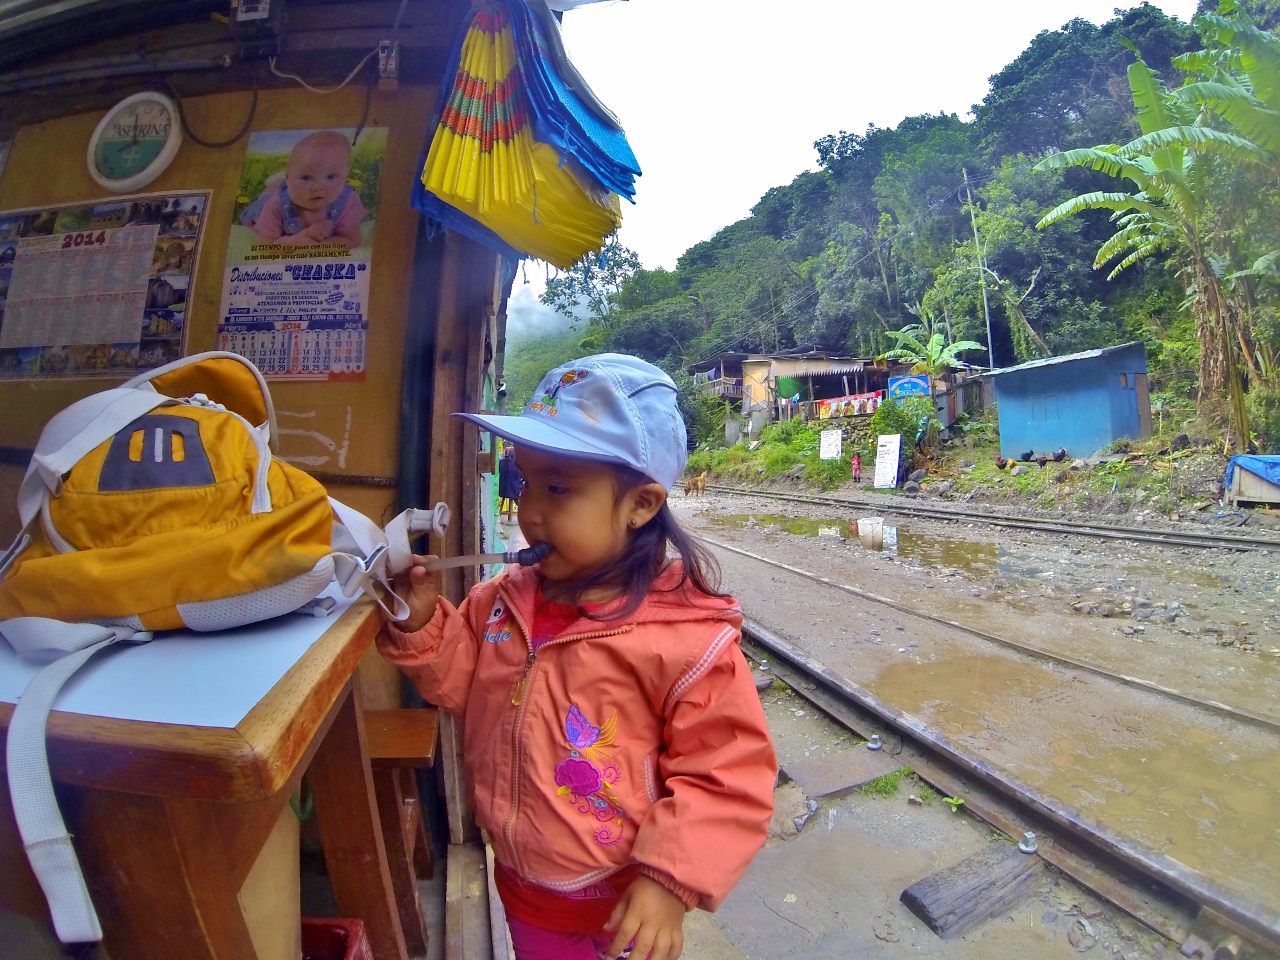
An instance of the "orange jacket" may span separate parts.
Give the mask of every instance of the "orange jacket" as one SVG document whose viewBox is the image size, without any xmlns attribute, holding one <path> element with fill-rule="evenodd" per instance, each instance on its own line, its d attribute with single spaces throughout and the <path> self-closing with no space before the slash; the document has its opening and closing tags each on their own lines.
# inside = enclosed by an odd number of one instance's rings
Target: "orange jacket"
<svg viewBox="0 0 1280 960">
<path fill-rule="evenodd" d="M 527 881 L 564 894 L 588 886 L 633 863 L 680 895 L 687 905 L 715 909 L 738 880 L 765 839 L 773 805 L 776 762 L 763 711 L 739 645 L 741 614 L 736 600 L 711 598 L 686 590 L 651 593 L 636 612 L 617 621 L 580 620 L 532 654 L 528 641 L 537 590 L 537 573 L 517 567 L 506 574 L 476 586 L 458 609 L 442 598 L 430 623 L 412 635 L 388 626 L 377 642 L 383 656 L 403 669 L 427 699 L 464 721 L 464 757 L 478 821 L 490 836 L 497 859 Z M 670 570 L 656 587 L 675 578 Z"/>
</svg>

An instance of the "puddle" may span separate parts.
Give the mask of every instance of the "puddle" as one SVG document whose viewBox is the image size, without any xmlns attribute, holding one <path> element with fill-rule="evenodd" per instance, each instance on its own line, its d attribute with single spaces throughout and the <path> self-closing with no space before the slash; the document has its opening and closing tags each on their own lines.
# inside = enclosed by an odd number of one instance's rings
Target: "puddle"
<svg viewBox="0 0 1280 960">
<path fill-rule="evenodd" d="M 1097 716 L 1106 730 L 1075 728 L 1070 736 L 1050 736 L 1031 754 L 1012 737 L 1015 730 L 1038 727 L 1035 714 L 1078 710 L 1077 692 L 1048 673 L 1014 661 L 979 655 L 922 663 L 904 661 L 891 664 L 869 685 L 877 696 L 987 756 L 1021 780 L 1079 810 L 1085 818 L 1208 875 L 1252 899 L 1275 903 L 1280 889 L 1280 752 L 1255 737 L 1227 738 L 1213 730 L 1154 723 L 1138 713 L 1112 708 Z"/>
<path fill-rule="evenodd" d="M 994 656 L 973 655 L 923 663 L 904 661 L 892 664 L 885 668 L 870 687 L 878 697 L 911 714 L 928 717 L 945 734 L 953 736 L 960 732 L 975 735 L 994 733 L 1016 721 L 1013 706 L 1006 701 L 1032 702 L 1057 685 L 1050 675 L 1010 660 Z"/>
<path fill-rule="evenodd" d="M 879 552 L 929 565 L 955 568 L 970 575 L 983 576 L 998 572 L 1007 575 L 1034 576 L 1037 571 L 1030 572 L 1002 562 L 1008 554 L 996 544 L 914 534 L 904 527 L 884 524 L 884 550 Z M 857 536 L 856 522 L 841 518 L 792 517 L 774 514 L 724 515 L 705 513 L 704 518 L 716 525 L 758 529 L 764 531 L 774 527 L 794 535 L 812 537 L 828 536 L 842 538 L 855 545 L 861 544 Z"/>
</svg>

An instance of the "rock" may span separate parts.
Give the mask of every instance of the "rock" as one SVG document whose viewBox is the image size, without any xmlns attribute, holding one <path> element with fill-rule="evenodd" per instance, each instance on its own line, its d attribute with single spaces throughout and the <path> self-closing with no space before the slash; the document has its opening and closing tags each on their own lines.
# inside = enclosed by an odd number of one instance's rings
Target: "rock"
<svg viewBox="0 0 1280 960">
<path fill-rule="evenodd" d="M 1027 473 L 1029 469 L 1026 465 L 1021 465 L 1021 464 L 1012 468 L 1011 475 L 1018 476 Z"/>
<path fill-rule="evenodd" d="M 1133 636 L 1135 632 L 1134 628 L 1127 625 L 1122 628 L 1122 634 L 1126 636 Z"/>
<path fill-rule="evenodd" d="M 1209 621 L 1201 625 L 1200 632 L 1204 634 L 1212 634 L 1221 635 L 1226 633 L 1226 627 L 1219 623 Z"/>
<path fill-rule="evenodd" d="M 919 483 L 913 480 L 910 480 L 903 485 L 903 492 L 906 494 L 917 494 L 920 492 L 921 488 Z"/>
<path fill-rule="evenodd" d="M 1084 460 L 1085 465 L 1089 467 L 1097 467 L 1102 461 L 1102 457 L 1100 454 L 1096 454 Z"/>
<path fill-rule="evenodd" d="M 1112 604 L 1104 603 L 1097 608 L 1097 614 L 1103 617 L 1112 617 L 1117 613 L 1116 609 Z"/>
<path fill-rule="evenodd" d="M 1156 611 L 1148 608 L 1141 608 L 1137 610 L 1135 615 L 1138 620 L 1146 620 L 1151 619 L 1156 616 Z"/>
<path fill-rule="evenodd" d="M 1094 604 L 1087 601 L 1082 601 L 1072 605 L 1072 609 L 1079 613 L 1087 615 L 1092 615 L 1098 610 Z"/>
<path fill-rule="evenodd" d="M 1140 608 L 1152 607 L 1152 600 L 1142 597 L 1136 597 L 1133 602 L 1134 606 Z"/>
<path fill-rule="evenodd" d="M 1069 942 L 1076 951 L 1082 953 L 1088 951 L 1096 944 L 1096 940 L 1084 934 L 1078 926 L 1073 925 L 1068 931 L 1067 936 Z"/>
<path fill-rule="evenodd" d="M 786 476 L 792 479 L 797 479 L 804 473 L 808 466 L 804 464 L 797 464 L 787 471 Z"/>
<path fill-rule="evenodd" d="M 970 468 L 974 466 L 973 461 L 966 459 L 961 459 L 958 464 L 960 468 Z"/>
<path fill-rule="evenodd" d="M 1191 441 L 1189 437 L 1186 433 L 1181 433 L 1174 437 L 1170 444 L 1170 452 L 1176 452 L 1191 447 Z"/>
<path fill-rule="evenodd" d="M 1085 469 L 1087 465 L 1085 459 L 1075 459 L 1071 465 L 1071 469 L 1078 470 Z"/>
<path fill-rule="evenodd" d="M 756 689 L 761 692 L 770 689 L 773 683 L 773 676 L 761 673 L 754 673 L 753 678 Z"/>
<path fill-rule="evenodd" d="M 936 493 L 943 494 L 950 492 L 954 487 L 954 481 L 945 481 L 934 488 Z"/>
<path fill-rule="evenodd" d="M 919 469 L 911 472 L 908 476 L 908 480 L 919 482 L 927 478 L 928 474 L 928 471 L 924 469 Z"/>
<path fill-rule="evenodd" d="M 974 468 L 971 464 L 970 466 L 966 466 L 961 468 L 963 473 L 970 474 L 973 472 Z"/>
<path fill-rule="evenodd" d="M 1041 916 L 1041 922 L 1045 924 L 1055 923 L 1058 918 L 1058 913 L 1052 910 L 1048 910 Z"/>
</svg>

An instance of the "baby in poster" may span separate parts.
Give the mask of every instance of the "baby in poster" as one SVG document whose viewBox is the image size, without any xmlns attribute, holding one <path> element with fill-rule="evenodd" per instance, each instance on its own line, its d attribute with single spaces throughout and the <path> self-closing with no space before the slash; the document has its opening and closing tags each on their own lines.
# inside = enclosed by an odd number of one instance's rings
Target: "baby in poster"
<svg viewBox="0 0 1280 960">
<path fill-rule="evenodd" d="M 263 240 L 288 245 L 344 241 L 352 248 L 362 245 L 361 224 L 365 217 L 365 210 L 358 193 L 348 182 L 351 166 L 352 146 L 346 136 L 333 130 L 318 130 L 304 137 L 295 144 L 284 173 L 268 179 L 261 194 L 241 213 L 241 222 L 255 231 Z"/>
</svg>

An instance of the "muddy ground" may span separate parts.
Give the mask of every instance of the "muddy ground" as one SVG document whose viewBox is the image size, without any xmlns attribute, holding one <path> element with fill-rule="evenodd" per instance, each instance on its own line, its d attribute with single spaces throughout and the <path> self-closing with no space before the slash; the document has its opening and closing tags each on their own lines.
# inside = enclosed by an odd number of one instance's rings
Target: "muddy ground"
<svg viewBox="0 0 1280 960">
<path fill-rule="evenodd" d="M 943 960 L 1012 960 L 1073 957 L 1082 951 L 1093 957 L 1155 958 L 1176 956 L 1177 948 L 1050 871 L 1020 905 L 953 940 L 941 941 L 899 902 L 902 889 L 995 843 L 1009 843 L 960 809 L 958 813 L 912 774 L 890 787 L 884 781 L 814 800 L 795 782 L 784 782 L 776 792 L 777 807 L 770 840 L 717 914 L 693 913 L 687 918 L 685 960 L 830 960 L 922 957 Z M 784 773 L 813 768 L 814 761 L 825 760 L 829 768 L 859 766 L 868 752 L 864 744 L 786 689 L 774 689 L 761 695 Z"/>
<path fill-rule="evenodd" d="M 1060 799 L 1106 829 L 1204 873 L 1225 892 L 1275 914 L 1280 897 L 1280 735 L 1265 727 L 1239 722 L 1081 671 L 1029 658 L 964 633 L 877 605 L 719 548 L 727 588 L 743 599 L 746 613 L 885 700 L 924 719 L 963 748 L 982 755 L 1033 787 Z M 708 538 L 891 598 L 1018 642 L 1270 717 L 1280 716 L 1280 639 L 1277 634 L 1275 554 L 1166 549 L 933 521 L 899 520 L 896 552 L 867 552 L 849 530 L 859 513 L 749 498 L 710 495 L 699 500 L 672 499 L 678 516 Z M 895 956 L 883 943 L 842 955 Z M 775 864 L 785 878 L 784 856 L 766 851 L 756 863 Z M 812 856 L 825 855 L 834 846 L 818 842 Z M 824 943 L 829 931 L 823 926 L 812 943 Z"/>
</svg>

